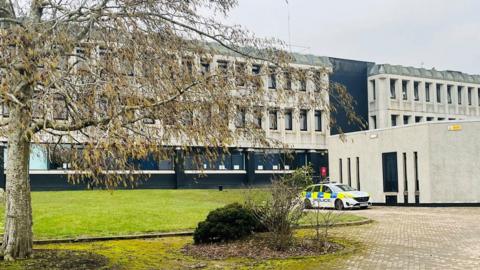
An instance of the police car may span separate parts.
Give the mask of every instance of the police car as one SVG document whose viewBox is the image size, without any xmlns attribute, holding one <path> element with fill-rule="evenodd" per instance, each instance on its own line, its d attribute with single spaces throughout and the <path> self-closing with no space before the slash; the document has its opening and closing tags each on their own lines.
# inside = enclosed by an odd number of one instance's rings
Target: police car
<svg viewBox="0 0 480 270">
<path fill-rule="evenodd" d="M 349 209 L 358 207 L 359 208 L 367 208 L 371 206 L 370 195 L 366 192 L 358 191 L 347 185 L 335 183 L 324 183 L 322 184 L 317 184 L 309 186 L 302 192 L 302 197 L 304 201 L 305 208 L 334 208 L 338 210 Z"/>
</svg>

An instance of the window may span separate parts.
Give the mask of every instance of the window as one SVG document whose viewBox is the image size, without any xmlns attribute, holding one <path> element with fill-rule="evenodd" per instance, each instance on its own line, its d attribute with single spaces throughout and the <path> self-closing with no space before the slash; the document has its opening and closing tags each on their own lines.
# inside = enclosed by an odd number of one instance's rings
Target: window
<svg viewBox="0 0 480 270">
<path fill-rule="evenodd" d="M 419 116 L 416 116 L 415 119 L 415 123 L 417 123 L 421 122 L 423 117 Z"/>
<path fill-rule="evenodd" d="M 208 74 L 210 71 L 210 64 L 207 60 L 203 59 L 202 59 L 200 63 L 200 71 L 203 76 L 209 75 Z"/>
<path fill-rule="evenodd" d="M 340 157 L 339 162 L 339 171 L 340 183 L 343 183 L 343 171 L 342 160 Z"/>
<path fill-rule="evenodd" d="M 347 164 L 348 180 L 348 185 L 351 186 L 351 162 L 350 158 L 347 158 Z"/>
<path fill-rule="evenodd" d="M 228 71 L 228 62 L 224 60 L 218 60 L 217 62 L 217 66 L 219 73 L 226 74 Z"/>
<path fill-rule="evenodd" d="M 426 120 L 428 122 L 434 121 L 434 117 L 427 117 Z"/>
<path fill-rule="evenodd" d="M 237 86 L 245 86 L 245 74 L 246 64 L 242 62 L 237 62 L 235 65 L 235 82 Z"/>
<path fill-rule="evenodd" d="M 371 121 L 372 129 L 377 129 L 377 120 L 376 116 L 371 116 Z"/>
<path fill-rule="evenodd" d="M 376 84 L 375 80 L 372 80 L 370 81 L 372 92 L 371 91 L 372 96 L 372 100 L 376 100 Z"/>
<path fill-rule="evenodd" d="M 290 72 L 284 72 L 284 78 L 285 84 L 284 89 L 287 90 L 292 90 L 292 77 Z"/>
<path fill-rule="evenodd" d="M 403 118 L 403 123 L 404 125 L 408 125 L 410 122 L 410 118 L 412 117 L 408 115 L 404 115 Z"/>
<path fill-rule="evenodd" d="M 252 75 L 259 75 L 261 70 L 261 66 L 257 64 L 253 64 L 255 65 L 252 65 Z"/>
<path fill-rule="evenodd" d="M 246 117 L 246 109 L 244 108 L 237 107 L 237 110 L 235 120 L 235 124 L 236 128 L 243 128 L 245 127 Z"/>
<path fill-rule="evenodd" d="M 184 74 L 191 78 L 193 75 L 193 59 L 190 57 L 183 57 L 182 60 L 182 66 L 184 70 Z"/>
<path fill-rule="evenodd" d="M 480 88 L 478 88 L 477 91 L 478 95 L 477 93 L 478 96 L 477 97 L 478 106 L 480 106 Z"/>
<path fill-rule="evenodd" d="M 327 186 L 322 186 L 323 188 L 322 187 L 322 192 L 327 193 L 333 193 L 331 189 Z"/>
<path fill-rule="evenodd" d="M 277 88 L 276 71 L 274 68 L 269 68 L 268 81 L 268 88 L 271 89 L 275 89 Z"/>
<path fill-rule="evenodd" d="M 459 86 L 457 88 L 457 97 L 458 105 L 461 105 L 462 103 L 462 88 L 463 87 Z"/>
<path fill-rule="evenodd" d="M 397 126 L 397 123 L 398 115 L 391 115 L 391 126 L 393 127 Z"/>
<path fill-rule="evenodd" d="M 390 98 L 392 99 L 396 99 L 396 86 L 395 88 L 396 83 L 396 79 L 390 79 Z"/>
<path fill-rule="evenodd" d="M 300 118 L 299 116 L 300 124 L 300 130 L 302 131 L 306 131 L 308 130 L 307 115 L 307 110 L 300 110 Z"/>
<path fill-rule="evenodd" d="M 277 130 L 278 126 L 277 125 L 277 110 L 270 110 L 269 115 L 269 129 L 272 130 Z"/>
<path fill-rule="evenodd" d="M 441 121 L 445 121 L 445 118 L 442 118 L 440 117 L 436 120 Z"/>
<path fill-rule="evenodd" d="M 322 131 L 322 112 L 318 110 L 316 110 L 315 113 L 315 131 Z"/>
<path fill-rule="evenodd" d="M 452 87 L 453 87 L 452 85 L 448 85 L 447 88 L 447 100 L 448 104 L 452 104 Z"/>
<path fill-rule="evenodd" d="M 385 192 L 398 192 L 398 181 L 397 158 L 397 153 L 395 152 L 392 152 L 388 153 L 382 153 L 383 180 L 384 193 Z"/>
<path fill-rule="evenodd" d="M 67 120 L 68 118 L 68 110 L 65 98 L 61 97 L 57 97 L 59 98 L 55 98 L 53 106 L 53 118 L 56 119 L 63 120 Z"/>
<path fill-rule="evenodd" d="M 322 186 L 318 185 L 316 186 L 314 186 L 313 191 L 314 192 L 320 192 Z"/>
<path fill-rule="evenodd" d="M 407 100 L 408 98 L 408 81 L 406 81 L 402 80 L 402 94 L 403 100 Z"/>
<path fill-rule="evenodd" d="M 2 116 L 5 117 L 9 117 L 9 108 L 7 104 L 5 103 L 0 104 L 2 105 Z"/>
<path fill-rule="evenodd" d="M 285 130 L 291 130 L 293 129 L 292 112 L 291 110 L 285 112 Z"/>
<path fill-rule="evenodd" d="M 316 92 L 320 92 L 322 87 L 322 74 L 319 72 L 315 72 L 314 79 L 314 83 L 315 87 L 314 91 Z"/>
<path fill-rule="evenodd" d="M 419 96 L 419 86 L 420 82 L 415 81 L 414 84 L 414 99 L 415 101 L 419 101 L 420 97 Z"/>
<path fill-rule="evenodd" d="M 436 95 L 437 103 L 442 103 L 441 87 L 440 83 L 439 85 L 438 83 L 436 86 Z"/>
<path fill-rule="evenodd" d="M 360 169 L 359 165 L 360 167 L 359 157 L 356 157 L 356 173 L 357 185 L 357 189 L 359 190 L 361 189 L 360 180 Z"/>
<path fill-rule="evenodd" d="M 430 102 L 431 98 L 430 100 L 430 89 L 431 83 L 425 83 L 425 100 L 426 102 Z"/>
<path fill-rule="evenodd" d="M 300 89 L 298 90 L 302 91 L 306 91 L 307 85 L 306 81 L 305 74 L 303 74 L 299 81 L 300 85 Z"/>
<path fill-rule="evenodd" d="M 467 97 L 468 101 L 467 101 L 469 106 L 471 106 L 473 102 L 472 100 L 472 96 L 473 88 L 469 87 L 468 90 Z"/>
<path fill-rule="evenodd" d="M 254 126 L 257 128 L 262 128 L 262 118 L 263 118 L 262 114 L 262 110 L 261 109 L 258 109 L 254 110 Z"/>
<path fill-rule="evenodd" d="M 418 153 L 416 152 L 414 152 L 414 169 L 415 189 L 416 193 L 415 197 L 415 201 L 418 205 L 419 201 L 419 193 L 418 195 L 419 189 L 419 181 L 418 164 Z"/>
</svg>

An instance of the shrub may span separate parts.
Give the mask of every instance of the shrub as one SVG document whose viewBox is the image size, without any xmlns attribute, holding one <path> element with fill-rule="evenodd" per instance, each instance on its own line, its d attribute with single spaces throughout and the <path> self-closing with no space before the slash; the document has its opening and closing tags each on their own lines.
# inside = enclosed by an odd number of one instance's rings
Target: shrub
<svg viewBox="0 0 480 270">
<path fill-rule="evenodd" d="M 255 230 L 259 230 L 263 227 L 256 218 L 252 210 L 237 203 L 233 203 L 221 208 L 215 209 L 209 213 L 205 221 L 199 223 L 195 231 L 193 236 L 195 244 L 222 242 L 226 242 L 243 238 L 252 234 Z"/>
</svg>

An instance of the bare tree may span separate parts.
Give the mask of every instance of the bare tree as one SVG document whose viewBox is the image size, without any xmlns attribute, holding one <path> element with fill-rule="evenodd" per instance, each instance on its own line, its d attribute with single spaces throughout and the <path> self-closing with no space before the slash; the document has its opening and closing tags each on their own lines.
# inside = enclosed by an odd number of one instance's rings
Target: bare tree
<svg viewBox="0 0 480 270">
<path fill-rule="evenodd" d="M 133 185 L 138 178 L 128 173 L 107 173 L 112 170 L 130 172 L 135 169 L 128 160 L 145 158 L 151 155 L 169 157 L 174 148 L 163 145 L 183 147 L 196 146 L 224 148 L 240 138 L 265 142 L 263 131 L 253 128 L 245 128 L 239 131 L 232 130 L 227 119 L 237 105 L 248 109 L 262 91 L 247 91 L 255 88 L 258 78 L 246 72 L 248 67 L 239 68 L 227 67 L 216 72 L 203 63 L 211 60 L 219 51 L 229 53 L 233 57 L 241 57 L 246 65 L 253 61 L 268 61 L 279 66 L 284 60 L 284 55 L 271 47 L 273 43 L 255 39 L 242 28 L 224 25 L 213 18 L 224 15 L 237 4 L 236 0 L 201 0 L 183 1 L 161 0 L 87 0 L 83 1 L 41 0 L 22 1 L 0 0 L 0 47 L 1 103 L 8 116 L 1 119 L 2 135 L 8 139 L 8 159 L 6 173 L 6 211 L 4 236 L 1 251 L 5 260 L 29 257 L 32 252 L 32 218 L 29 176 L 30 145 L 38 141 L 62 145 L 73 144 L 78 147 L 66 147 L 70 168 L 78 173 L 71 176 L 73 182 L 88 181 L 89 185 L 111 188 L 121 185 Z M 231 91 L 235 86 L 235 80 L 231 80 L 233 73 L 247 84 L 247 90 L 232 96 Z"/>
<path fill-rule="evenodd" d="M 196 146 L 206 147 L 208 156 L 215 158 L 219 155 L 213 149 L 225 149 L 239 141 L 248 141 L 252 147 L 274 143 L 266 139 L 263 130 L 256 127 L 253 117 L 241 128 L 230 128 L 235 108 L 247 108 L 249 116 L 254 114 L 251 108 L 267 105 L 260 76 L 270 69 L 264 67 L 259 75 L 250 72 L 252 62 L 275 67 L 278 73 L 292 58 L 280 50 L 282 44 L 274 40 L 258 40 L 241 27 L 223 25 L 217 18 L 224 16 L 237 4 L 237 0 L 191 0 L 187 1 L 165 0 L 26 0 L 22 1 L 0 0 L 0 95 L 4 116 L 0 122 L 0 135 L 8 139 L 8 156 L 6 174 L 6 208 L 4 238 L 0 252 L 6 260 L 29 257 L 32 252 L 32 218 L 29 175 L 30 147 L 32 143 L 45 142 L 60 146 L 61 158 L 54 156 L 55 160 L 67 159 L 68 168 L 77 173 L 68 175 L 72 182 L 87 181 L 88 185 L 114 188 L 118 186 L 134 186 L 138 178 L 131 160 L 146 158 L 153 155 L 166 160 L 177 146 L 187 151 Z M 321 98 L 308 98 L 298 101 L 313 107 L 321 106 L 308 103 L 323 103 L 329 95 L 326 91 L 318 94 Z M 232 61 L 225 64 L 220 62 L 214 70 L 210 64 L 217 54 L 227 54 Z M 231 93 L 240 84 L 244 90 Z M 314 73 L 302 71 L 299 77 Z M 308 75 L 323 83 L 319 76 Z M 324 103 L 327 114 L 330 107 Z"/>
</svg>

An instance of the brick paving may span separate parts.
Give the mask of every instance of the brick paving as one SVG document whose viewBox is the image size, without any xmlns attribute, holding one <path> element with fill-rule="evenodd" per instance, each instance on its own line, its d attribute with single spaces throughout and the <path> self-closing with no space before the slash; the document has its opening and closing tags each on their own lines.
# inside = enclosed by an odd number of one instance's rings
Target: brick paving
<svg viewBox="0 0 480 270">
<path fill-rule="evenodd" d="M 401 207 L 373 207 L 373 209 L 353 211 L 349 212 L 371 218 L 377 222 L 372 224 L 335 229 L 336 232 L 363 242 L 367 248 L 365 251 L 351 257 L 341 269 L 463 269 L 480 269 L 480 207 L 419 208 Z"/>
</svg>

